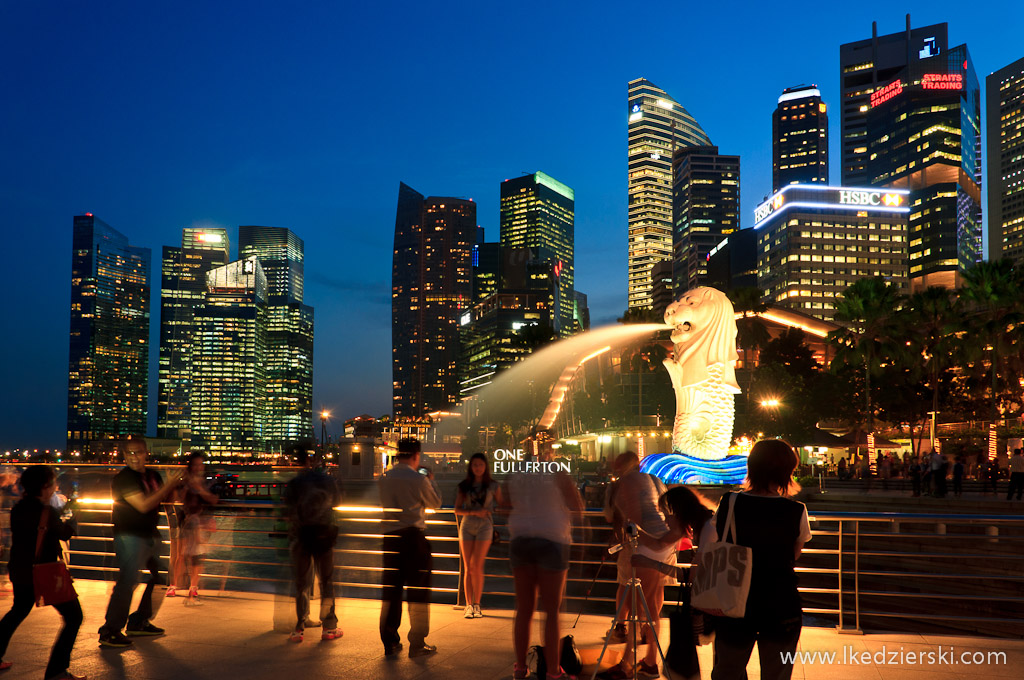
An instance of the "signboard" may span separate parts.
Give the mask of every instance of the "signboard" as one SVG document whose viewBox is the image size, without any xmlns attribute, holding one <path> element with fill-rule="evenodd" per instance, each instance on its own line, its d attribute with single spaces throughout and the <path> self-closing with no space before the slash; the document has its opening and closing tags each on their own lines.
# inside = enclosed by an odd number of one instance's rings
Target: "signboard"
<svg viewBox="0 0 1024 680">
<path fill-rule="evenodd" d="M 876 91 L 870 95 L 870 105 L 874 107 L 891 99 L 902 93 L 903 88 L 903 84 L 901 80 L 896 80 Z"/>
<path fill-rule="evenodd" d="M 839 190 L 839 203 L 847 205 L 881 206 L 888 207 L 901 207 L 903 200 L 903 196 L 897 193 L 879 191 L 861 190 Z"/>
<path fill-rule="evenodd" d="M 767 217 L 784 204 L 784 197 L 781 191 L 772 197 L 767 201 L 759 206 L 755 210 L 755 222 L 759 222 Z"/>
<path fill-rule="evenodd" d="M 563 472 L 569 473 L 571 470 L 569 462 L 547 461 L 525 460 L 525 450 L 518 449 L 497 449 L 492 453 L 493 469 L 493 474 L 520 472 L 544 473 Z"/>
<path fill-rule="evenodd" d="M 959 73 L 950 73 L 948 74 L 924 74 L 922 77 L 922 88 L 928 90 L 960 90 L 963 86 L 963 75 Z"/>
</svg>

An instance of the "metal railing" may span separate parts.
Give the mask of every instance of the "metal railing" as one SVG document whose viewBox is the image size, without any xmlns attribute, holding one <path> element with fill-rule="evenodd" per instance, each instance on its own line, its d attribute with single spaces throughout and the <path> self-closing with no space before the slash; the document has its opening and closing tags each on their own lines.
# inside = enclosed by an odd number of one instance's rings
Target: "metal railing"
<svg viewBox="0 0 1024 680">
<path fill-rule="evenodd" d="M 1024 636 L 1024 516 L 811 512 L 812 536 L 796 566 L 805 613 L 835 623 L 840 633 L 860 633 L 865 620 L 873 628 L 886 628 L 895 618 L 975 631 Z M 291 581 L 286 532 L 279 506 L 268 503 L 225 502 L 213 508 L 217 529 L 211 536 L 202 575 L 204 589 L 286 592 Z M 338 510 L 339 540 L 335 550 L 335 583 L 342 597 L 378 597 L 383 573 L 381 540 L 388 522 L 377 507 L 346 506 Z M 616 589 L 615 558 L 606 554 L 612 532 L 599 511 L 587 511 L 574 531 L 566 593 L 567 608 L 574 610 L 589 592 L 589 613 L 612 613 Z M 108 506 L 80 509 L 80 535 L 71 540 L 70 566 L 77 577 L 110 579 L 116 571 Z M 458 605 L 461 601 L 461 564 L 454 511 L 444 508 L 428 516 L 427 534 L 434 554 L 433 601 Z M 493 603 L 511 607 L 514 588 L 507 556 L 507 533 L 499 516 L 497 527 L 503 539 L 487 556 L 485 596 Z M 164 544 L 169 544 L 167 523 L 163 524 Z M 672 592 L 666 594 L 667 603 L 676 600 Z"/>
</svg>

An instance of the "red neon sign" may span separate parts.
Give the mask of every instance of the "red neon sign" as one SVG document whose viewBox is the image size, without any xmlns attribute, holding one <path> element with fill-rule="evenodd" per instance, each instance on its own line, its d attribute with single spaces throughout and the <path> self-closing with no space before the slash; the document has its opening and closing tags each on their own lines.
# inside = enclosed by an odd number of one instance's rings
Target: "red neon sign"
<svg viewBox="0 0 1024 680">
<path fill-rule="evenodd" d="M 963 75 L 958 73 L 951 73 L 947 74 L 924 74 L 922 78 L 922 85 L 923 89 L 941 90 L 960 90 L 963 86 Z"/>
<path fill-rule="evenodd" d="M 901 93 L 903 89 L 903 81 L 897 80 L 876 91 L 870 95 L 870 105 L 873 107 L 885 102 L 895 97 Z"/>
</svg>

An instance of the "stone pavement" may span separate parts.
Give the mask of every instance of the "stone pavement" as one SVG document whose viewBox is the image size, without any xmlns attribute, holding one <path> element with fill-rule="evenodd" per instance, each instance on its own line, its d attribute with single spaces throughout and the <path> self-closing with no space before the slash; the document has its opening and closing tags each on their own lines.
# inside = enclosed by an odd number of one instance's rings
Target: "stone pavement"
<svg viewBox="0 0 1024 680">
<path fill-rule="evenodd" d="M 440 648 L 435 657 L 412 659 L 404 656 L 385 660 L 377 631 L 379 602 L 370 600 L 341 599 L 338 610 L 345 637 L 322 643 L 318 629 L 309 629 L 303 644 L 288 643 L 286 633 L 292 623 L 293 601 L 284 598 L 250 593 L 225 593 L 208 596 L 203 607 L 186 607 L 182 598 L 168 598 L 154 622 L 169 631 L 165 637 L 137 639 L 133 647 L 123 651 L 98 648 L 96 632 L 103 616 L 111 583 L 77 580 L 86 617 L 73 656 L 71 671 L 96 680 L 253 680 L 277 678 L 288 680 L 342 678 L 411 680 L 415 678 L 447 680 L 511 679 L 512 672 L 512 611 L 485 609 L 485 619 L 467 620 L 449 605 L 433 606 L 430 641 Z M 939 665 L 930 664 L 892 665 L 874 659 L 864 663 L 797 663 L 793 678 L 851 680 L 1002 678 L 1020 677 L 1024 659 L 1024 640 L 901 634 L 837 635 L 832 629 L 804 628 L 800 650 L 807 652 L 836 652 L 842 662 L 844 646 L 857 653 L 900 652 L 948 652 L 1006 652 L 1006 663 Z M 53 608 L 36 609 L 16 633 L 4 660 L 14 662 L 13 668 L 0 674 L 0 680 L 40 679 L 60 620 Z M 609 619 L 585 615 L 573 632 L 586 660 L 595 660 Z M 710 678 L 711 649 L 708 645 L 699 649 L 703 679 Z M 756 649 L 748 669 L 752 677 L 759 677 Z M 563 614 L 563 626 L 570 626 L 575 615 Z M 7 609 L 10 594 L 0 600 L 0 609 Z M 617 656 L 622 645 L 609 648 Z M 539 634 L 537 617 L 533 636 Z"/>
</svg>

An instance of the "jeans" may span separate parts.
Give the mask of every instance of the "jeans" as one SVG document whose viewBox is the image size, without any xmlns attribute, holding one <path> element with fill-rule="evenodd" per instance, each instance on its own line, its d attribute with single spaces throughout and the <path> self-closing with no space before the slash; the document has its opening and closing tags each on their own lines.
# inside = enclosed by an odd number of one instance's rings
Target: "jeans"
<svg viewBox="0 0 1024 680">
<path fill-rule="evenodd" d="M 385 534 L 383 540 L 383 580 L 382 607 L 380 619 L 380 637 L 386 649 L 391 649 L 401 642 L 398 629 L 401 622 L 403 593 L 409 605 L 410 630 L 407 638 L 412 648 L 422 647 L 429 630 L 429 609 L 432 568 L 431 548 L 422 531 L 415 527 L 409 527 L 396 532 Z"/>
<path fill-rule="evenodd" d="M 296 591 L 296 611 L 297 619 L 296 630 L 302 630 L 310 610 L 310 593 L 314 571 L 320 580 L 321 590 L 320 617 L 324 631 L 338 628 L 338 619 L 335 612 L 335 605 L 333 575 L 333 547 L 318 553 L 311 552 L 301 541 L 295 540 L 291 545 L 292 568 Z"/>
<path fill-rule="evenodd" d="M 1016 490 L 1016 500 L 1021 500 L 1024 493 L 1024 473 L 1018 472 L 1012 472 L 1010 474 L 1008 490 L 1006 499 L 1010 500 Z"/>
<path fill-rule="evenodd" d="M 714 665 L 711 676 L 713 680 L 747 680 L 746 667 L 756 641 L 758 645 L 761 680 L 790 680 L 793 670 L 793 663 L 784 664 L 781 657 L 782 653 L 796 651 L 801 629 L 800 620 L 762 624 L 758 625 L 746 619 L 736 619 L 715 617 Z"/>
<path fill-rule="evenodd" d="M 114 548 L 119 570 L 117 579 L 107 608 L 104 625 L 100 629 L 100 634 L 120 632 L 127 622 L 128 628 L 139 628 L 146 625 L 155 615 L 163 598 L 158 599 L 156 608 L 153 603 L 153 593 L 156 585 L 165 585 L 159 574 L 159 545 L 156 537 L 150 536 L 145 537 L 128 534 L 114 534 Z M 129 616 L 133 593 L 140 580 L 139 572 L 143 569 L 151 573 L 137 610 Z"/>
<path fill-rule="evenodd" d="M 44 678 L 51 678 L 67 670 L 70 664 L 71 652 L 83 619 L 83 614 L 79 600 L 73 600 L 53 606 L 63 619 L 63 625 L 55 642 L 44 674 Z M 11 638 L 17 628 L 34 608 L 34 589 L 32 584 L 14 584 L 12 609 L 0 620 L 0 660 L 5 653 Z"/>
</svg>

